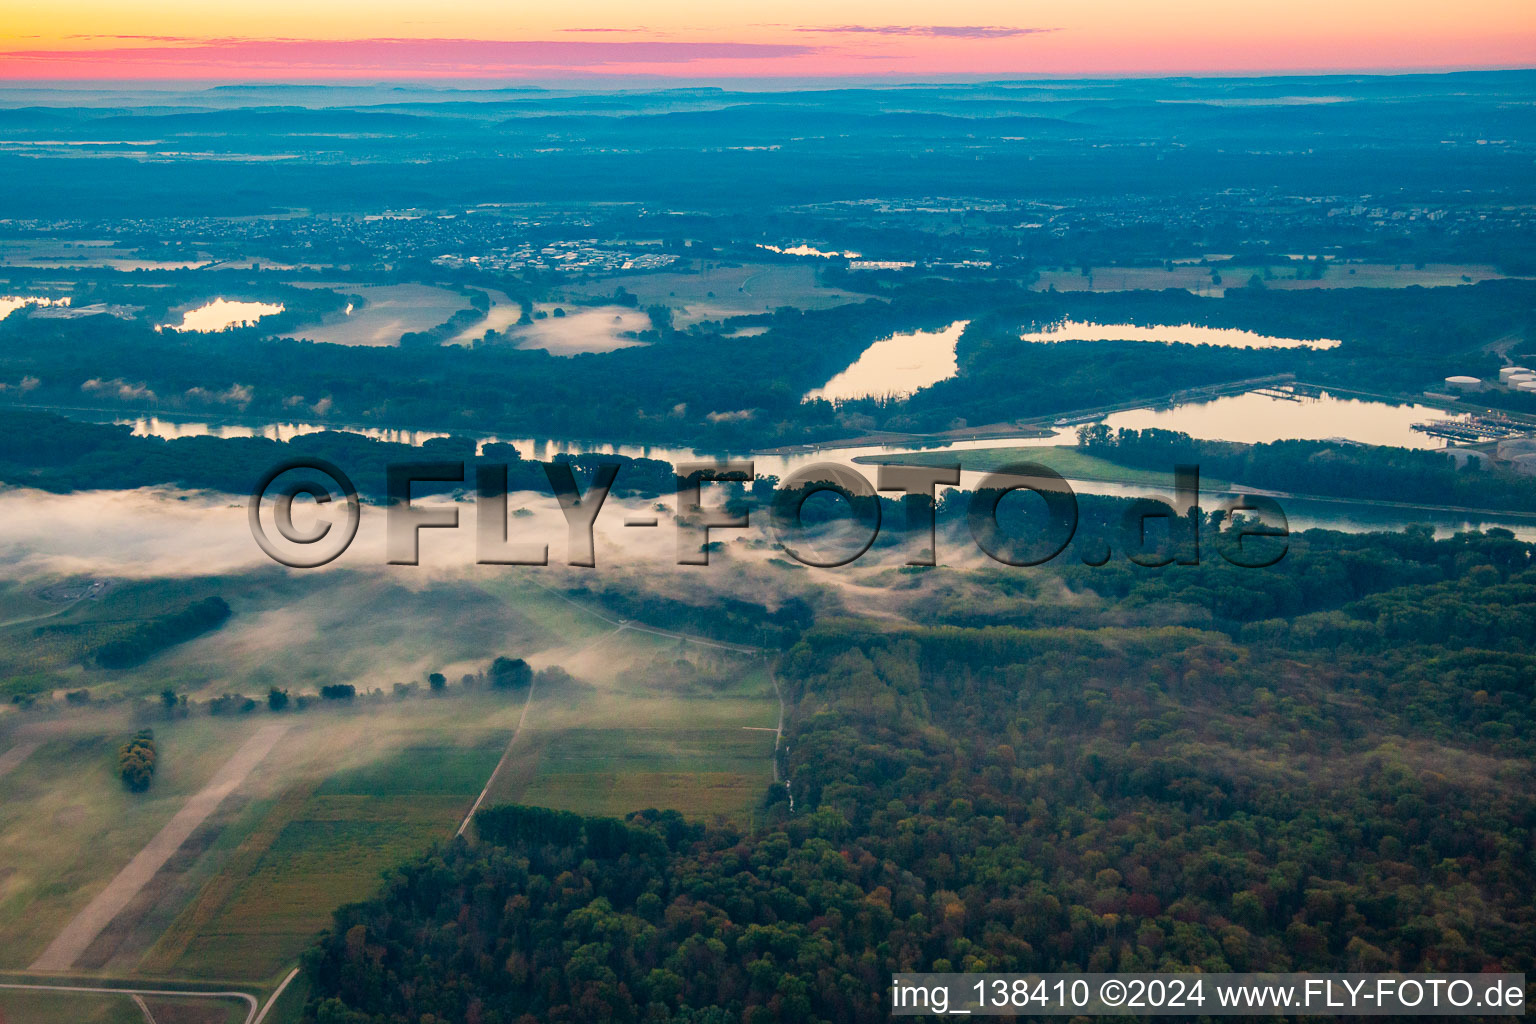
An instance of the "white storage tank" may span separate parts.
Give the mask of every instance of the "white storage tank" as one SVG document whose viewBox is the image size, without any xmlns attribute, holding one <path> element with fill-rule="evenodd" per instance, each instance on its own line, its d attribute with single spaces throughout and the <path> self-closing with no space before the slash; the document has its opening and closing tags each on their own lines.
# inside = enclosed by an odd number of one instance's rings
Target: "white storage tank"
<svg viewBox="0 0 1536 1024">
<path fill-rule="evenodd" d="M 1463 375 L 1456 375 L 1445 378 L 1445 385 L 1453 390 L 1467 392 L 1481 390 L 1482 383 L 1479 378 Z"/>
<path fill-rule="evenodd" d="M 1510 366 L 1499 369 L 1499 375 L 1501 382 L 1507 382 L 1513 377 L 1520 375 L 1531 375 L 1533 371 L 1529 368 L 1520 366 Z"/>
<path fill-rule="evenodd" d="M 1536 393 L 1536 380 L 1524 381 L 1517 385 L 1517 390 L 1523 393 Z"/>
</svg>

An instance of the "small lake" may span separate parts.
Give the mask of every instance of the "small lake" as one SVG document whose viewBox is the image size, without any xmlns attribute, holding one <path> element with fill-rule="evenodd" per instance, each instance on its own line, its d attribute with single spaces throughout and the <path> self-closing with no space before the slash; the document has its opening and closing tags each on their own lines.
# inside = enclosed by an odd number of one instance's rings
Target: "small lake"
<svg viewBox="0 0 1536 1024">
<path fill-rule="evenodd" d="M 284 304 L 231 300 L 218 298 L 200 306 L 183 311 L 181 323 L 161 325 L 181 331 L 216 332 L 229 328 L 254 324 L 262 317 L 283 312 Z"/>
<path fill-rule="evenodd" d="M 1064 320 L 1048 325 L 1043 330 L 1021 334 L 1021 340 L 1034 343 L 1048 343 L 1070 341 L 1130 341 L 1169 344 L 1176 343 L 1250 349 L 1276 349 L 1299 348 L 1330 349 L 1340 346 L 1340 341 L 1332 339 L 1304 340 L 1266 336 L 1240 329 L 1207 327 L 1189 324 L 1143 326 L 1128 324 L 1102 324 L 1069 320 Z"/>
<path fill-rule="evenodd" d="M 1279 393 L 1252 392 L 1160 409 L 1143 408 L 1114 413 L 1101 420 L 1112 429 L 1160 429 L 1184 432 L 1197 439 L 1257 443 L 1287 439 L 1324 440 L 1339 438 L 1365 444 L 1421 449 L 1446 448 L 1446 440 L 1413 430 L 1412 425 L 1437 420 L 1465 421 L 1469 417 L 1421 404 L 1396 405 L 1341 396 L 1324 391 L 1316 396 L 1277 397 Z"/>
<path fill-rule="evenodd" d="M 808 392 L 802 400 L 825 399 L 833 402 L 872 397 L 904 396 L 953 376 L 957 373 L 956 344 L 970 321 L 962 320 L 936 331 L 918 331 L 895 334 L 870 345 L 853 364 L 835 376 L 824 386 Z"/>
</svg>

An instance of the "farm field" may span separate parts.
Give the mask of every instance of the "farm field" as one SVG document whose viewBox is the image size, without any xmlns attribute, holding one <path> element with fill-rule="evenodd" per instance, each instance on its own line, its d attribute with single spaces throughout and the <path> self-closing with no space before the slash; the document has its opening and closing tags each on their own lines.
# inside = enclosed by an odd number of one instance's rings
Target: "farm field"
<svg viewBox="0 0 1536 1024">
<path fill-rule="evenodd" d="M 144 1024 L 146 1010 L 157 1024 L 243 1024 L 248 1014 L 247 1005 L 242 1000 L 160 995 L 141 996 L 142 1008 L 130 994 L 11 990 L 0 989 L 0 1021 L 18 1024 Z"/>
<path fill-rule="evenodd" d="M 518 801 L 587 813 L 620 814 L 653 806 L 746 824 L 769 781 L 778 707 L 764 664 L 753 658 L 635 629 L 513 572 L 437 580 L 413 591 L 359 571 L 300 578 L 277 574 L 181 581 L 182 593 L 228 593 L 236 613 L 224 627 L 151 659 L 135 670 L 111 673 L 70 664 L 83 637 L 139 615 L 158 614 L 169 597 L 159 582 L 126 582 L 61 614 L 74 639 L 55 643 L 53 668 L 92 683 L 92 702 L 39 719 L 5 715 L 0 749 L 33 748 L 9 771 L 0 826 L 0 969 L 22 971 L 259 729 L 275 723 L 288 726 L 275 745 L 196 828 L 78 957 L 75 970 L 144 979 L 219 979 L 246 986 L 274 986 L 339 906 L 375 893 L 381 872 L 452 836 L 518 734 L 484 804 Z M 149 792 L 129 794 L 116 776 L 116 747 L 140 725 L 135 714 L 153 728 L 161 757 Z M 357 680 L 359 699 L 273 714 L 263 698 L 269 682 L 299 693 L 342 678 Z M 524 657 L 543 674 L 533 692 L 464 685 L 500 653 Z M 199 703 L 236 688 L 258 701 L 247 713 L 211 715 Z M 191 714 L 164 716 L 155 685 L 190 693 Z M 33 589 L 13 588 L 0 597 L 20 612 L 48 606 Z M 92 1004 L 72 1019 L 114 1021 L 121 1008 L 111 999 Z M 168 1008 L 167 1020 L 214 1021 L 208 1007 Z M 435 669 L 451 680 L 443 697 L 429 696 L 422 680 Z M 8 631 L 16 658 L 27 649 L 20 625 Z"/>
<path fill-rule="evenodd" d="M 43 744 L 5 777 L 6 797 L 0 806 L 0 930 L 0 968 L 23 969 L 214 773 L 251 728 L 246 723 L 207 717 L 160 725 L 155 735 L 163 753 L 153 786 L 147 794 L 129 794 L 116 776 L 116 748 L 134 729 L 121 715 L 92 712 L 35 737 Z M 254 793 L 262 790 L 259 773 L 252 781 Z"/>
<path fill-rule="evenodd" d="M 128 995 L 88 994 L 36 991 L 0 990 L 0 1021 L 22 1024 L 144 1024 L 144 1016 Z"/>
<path fill-rule="evenodd" d="M 522 733 L 486 802 L 520 802 L 592 814 L 617 815 L 649 808 L 684 810 L 700 816 L 727 818 L 744 824 L 771 779 L 777 704 L 764 666 L 753 658 L 702 651 L 674 640 L 625 629 L 616 629 L 564 652 L 562 663 L 577 676 L 561 686 L 536 689 Z"/>
<path fill-rule="evenodd" d="M 301 781 L 248 833 L 223 874 L 202 891 L 146 958 L 146 968 L 182 976 L 268 979 L 290 965 L 316 932 L 326 927 L 335 906 L 371 896 L 384 869 L 450 837 L 501 755 L 505 733 L 477 732 L 473 746 L 431 746 L 428 735 L 386 757 L 337 772 L 315 787 Z"/>
</svg>

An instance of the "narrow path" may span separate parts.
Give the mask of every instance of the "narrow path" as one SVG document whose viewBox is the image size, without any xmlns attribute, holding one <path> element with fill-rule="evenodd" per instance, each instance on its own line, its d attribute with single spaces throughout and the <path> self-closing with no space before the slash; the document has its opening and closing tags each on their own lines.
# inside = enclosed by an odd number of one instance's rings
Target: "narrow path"
<svg viewBox="0 0 1536 1024">
<path fill-rule="evenodd" d="M 518 722 L 500 760 L 468 813 L 455 833 L 455 837 L 462 836 L 496 780 L 510 758 L 513 747 L 524 728 L 531 708 L 536 683 L 530 682 L 529 690 Z M 620 625 L 614 629 L 602 634 L 576 650 L 572 655 L 579 655 L 631 627 Z"/>
<path fill-rule="evenodd" d="M 82 597 L 71 601 L 62 607 L 56 610 L 36 615 L 22 617 L 0 622 L 0 629 L 18 625 L 46 620 L 60 616 L 71 610 L 89 597 Z"/>
<path fill-rule="evenodd" d="M 267 1016 L 287 988 L 300 972 L 300 967 L 294 967 L 269 997 L 251 1024 L 260 1024 Z"/>
<path fill-rule="evenodd" d="M 142 996 L 137 993 L 133 993 L 130 998 L 140 1010 L 145 1020 L 146 1024 L 157 1024 L 155 1019 L 147 1004 L 143 1000 Z"/>
<path fill-rule="evenodd" d="M 36 751 L 41 745 L 41 741 L 24 741 L 0 754 L 0 779 L 15 769 Z"/>
<path fill-rule="evenodd" d="M 511 757 L 515 745 L 524 728 L 533 699 L 536 683 L 531 681 L 519 721 L 501 757 L 477 798 L 455 833 L 456 838 L 464 835 L 475 814 L 481 806 L 494 783 Z M 604 639 L 610 634 L 605 634 Z"/>
<path fill-rule="evenodd" d="M 205 787 L 189 799 L 162 829 L 64 929 L 32 964 L 30 969 L 36 971 L 67 971 L 100 934 L 154 876 L 192 833 L 247 776 L 270 751 L 289 727 L 287 723 L 262 726 L 229 758 Z"/>
<path fill-rule="evenodd" d="M 769 664 L 767 669 L 769 678 L 774 688 L 779 705 L 779 715 L 777 725 L 775 729 L 775 744 L 772 758 L 773 780 L 775 784 L 779 784 L 781 780 L 779 768 L 779 758 L 785 714 L 785 705 L 781 688 L 774 671 L 773 665 Z M 793 796 L 789 781 L 786 777 L 781 781 L 786 791 L 790 813 L 794 810 Z"/>
<path fill-rule="evenodd" d="M 183 998 L 238 999 L 247 1003 L 248 1011 L 244 1024 L 255 1024 L 258 1003 L 249 993 L 234 991 L 207 992 L 180 990 L 161 990 L 49 984 L 17 983 L 0 983 L 0 989 L 72 993 L 127 995 L 134 998 L 145 996 L 159 996 Z"/>
</svg>

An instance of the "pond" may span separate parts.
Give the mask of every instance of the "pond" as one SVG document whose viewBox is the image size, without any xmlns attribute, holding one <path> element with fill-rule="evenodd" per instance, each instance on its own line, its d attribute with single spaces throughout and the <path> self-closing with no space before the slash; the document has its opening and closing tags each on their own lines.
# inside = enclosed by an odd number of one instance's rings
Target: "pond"
<svg viewBox="0 0 1536 1024">
<path fill-rule="evenodd" d="M 233 300 L 217 298 L 202 305 L 183 311 L 181 323 L 161 325 L 181 331 L 216 332 L 232 327 L 254 324 L 262 317 L 283 312 L 284 304 Z"/>
<path fill-rule="evenodd" d="M 823 386 L 807 393 L 802 400 L 824 399 L 832 402 L 871 397 L 904 396 L 953 376 L 957 373 L 956 344 L 970 321 L 961 320 L 935 331 L 918 331 L 899 333 L 874 342 L 846 369 L 836 375 Z"/>
</svg>

